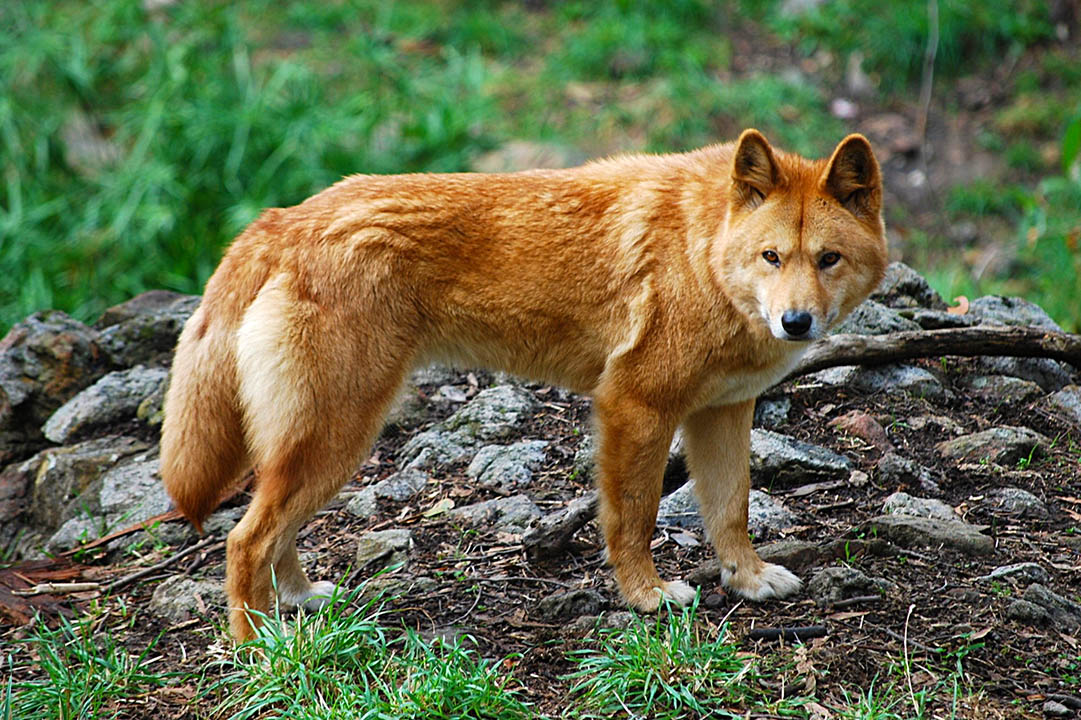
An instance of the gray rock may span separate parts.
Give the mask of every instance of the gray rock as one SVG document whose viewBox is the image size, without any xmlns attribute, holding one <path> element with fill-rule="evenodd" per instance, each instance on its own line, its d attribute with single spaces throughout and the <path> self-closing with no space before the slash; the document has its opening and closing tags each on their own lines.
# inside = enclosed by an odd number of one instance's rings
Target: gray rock
<svg viewBox="0 0 1081 720">
<path fill-rule="evenodd" d="M 778 484 L 786 484 L 811 480 L 838 479 L 848 478 L 852 468 L 848 459 L 826 448 L 803 442 L 782 434 L 766 430 L 753 429 L 751 435 L 750 467 L 752 478 L 756 483 L 768 487 Z"/>
<path fill-rule="evenodd" d="M 860 368 L 856 366 L 836 366 L 807 375 L 811 381 L 833 387 L 844 386 L 849 384 L 860 373 Z"/>
<path fill-rule="evenodd" d="M 515 426 L 519 423 L 521 418 L 535 411 L 537 407 L 536 401 L 528 391 L 515 385 L 501 385 L 483 390 L 457 412 L 441 424 L 449 430 L 465 430 L 473 437 L 480 440 L 495 440 L 507 438 L 514 433 Z"/>
<path fill-rule="evenodd" d="M 970 302 L 969 313 L 981 318 L 985 324 L 1034 327 L 1061 332 L 1061 327 L 1038 305 L 1019 297 L 983 296 Z"/>
<path fill-rule="evenodd" d="M 597 616 L 607 604 L 603 596 L 594 590 L 586 589 L 578 589 L 565 592 L 554 594 L 544 598 L 537 604 L 536 613 L 542 620 L 565 623 L 581 616 Z"/>
<path fill-rule="evenodd" d="M 143 400 L 163 387 L 167 378 L 167 371 L 163 368 L 148 368 L 141 365 L 128 370 L 112 372 L 104 376 L 93 385 L 83 390 L 69 400 L 50 417 L 43 427 L 43 434 L 51 441 L 62 444 L 94 430 L 135 417 L 136 412 Z"/>
<path fill-rule="evenodd" d="M 965 427 L 947 415 L 927 414 L 926 415 L 912 416 L 905 420 L 904 427 L 908 430 L 916 432 L 933 432 L 950 434 L 959 436 L 966 433 Z"/>
<path fill-rule="evenodd" d="M 46 444 L 39 429 L 52 413 L 78 392 L 92 384 L 108 370 L 108 358 L 99 344 L 98 333 L 60 311 L 46 311 L 34 314 L 14 326 L 0 342 L 0 466 L 29 456 Z"/>
<path fill-rule="evenodd" d="M 536 410 L 536 401 L 528 391 L 517 386 L 501 385 L 481 391 L 474 398 L 446 420 L 415 436 L 405 444 L 399 454 L 399 466 L 404 467 L 427 467 L 452 464 L 466 460 L 474 454 L 476 445 L 481 442 L 505 439 L 515 434 L 520 418 Z"/>
<path fill-rule="evenodd" d="M 115 466 L 101 477 L 100 506 L 111 529 L 123 524 L 134 524 L 166 512 L 171 508 L 172 503 L 163 486 L 160 475 L 160 459 L 155 452 L 131 458 Z"/>
<path fill-rule="evenodd" d="M 573 478 L 580 480 L 590 480 L 594 478 L 595 456 L 595 437 L 591 434 L 586 434 L 581 437 L 573 459 Z"/>
<path fill-rule="evenodd" d="M 980 320 L 974 316 L 953 314 L 946 311 L 921 308 L 915 308 L 900 311 L 903 316 L 912 320 L 925 330 L 967 327 L 980 324 Z"/>
<path fill-rule="evenodd" d="M 420 470 L 413 468 L 404 470 L 393 474 L 371 486 L 372 491 L 375 497 L 388 499 L 401 502 L 411 499 L 425 487 L 430 478 L 428 474 Z"/>
<path fill-rule="evenodd" d="M 1049 515 L 1047 507 L 1040 499 L 1027 490 L 1013 487 L 996 488 L 987 495 L 986 504 L 990 513 L 998 515 L 1006 515 L 1024 518 L 1046 519 Z"/>
<path fill-rule="evenodd" d="M 398 461 L 399 466 L 405 469 L 424 469 L 455 464 L 467 460 L 473 453 L 477 440 L 464 431 L 460 432 L 448 431 L 437 426 L 416 435 L 407 442 L 399 452 Z"/>
<path fill-rule="evenodd" d="M 165 367 L 169 365 L 180 333 L 187 320 L 199 305 L 201 297 L 185 295 L 163 290 L 151 290 L 106 310 L 95 325 L 100 331 L 101 345 L 115 366 L 130 367 L 140 364 L 154 365 Z"/>
<path fill-rule="evenodd" d="M 1050 579 L 1049 573 L 1037 563 L 1031 562 L 1025 562 L 996 567 L 989 574 L 975 578 L 980 582 L 988 582 L 1007 579 L 1016 581 L 1025 585 L 1036 583 L 1046 584 Z"/>
<path fill-rule="evenodd" d="M 1022 403 L 1030 401 L 1042 395 L 1043 391 L 1039 385 L 1032 381 L 1006 375 L 977 375 L 963 380 L 964 387 L 974 396 L 991 401 L 1010 403 Z"/>
<path fill-rule="evenodd" d="M 1031 358 L 982 356 L 975 359 L 975 363 L 982 373 L 1002 375 L 1028 380 L 1037 383 L 1044 392 L 1052 392 L 1060 389 L 1072 382 L 1072 376 L 1067 366 L 1057 361 L 1046 358 Z"/>
<path fill-rule="evenodd" d="M 453 509 L 447 514 L 451 517 L 473 524 L 487 524 L 494 530 L 501 530 L 517 534 L 524 532 L 530 521 L 543 515 L 540 509 L 524 494 L 507 497 L 502 497 Z"/>
<path fill-rule="evenodd" d="M 215 616 L 227 607 L 227 600 L 220 582 L 205 580 L 197 580 L 179 575 L 168 578 L 156 586 L 149 603 L 149 608 L 153 613 L 174 623 L 181 623 L 193 618 Z"/>
<path fill-rule="evenodd" d="M 534 471 L 539 470 L 545 459 L 545 451 L 549 443 L 541 440 L 526 440 L 507 445 L 486 445 L 479 450 L 466 470 L 467 476 L 476 479 L 481 486 L 506 491 L 526 486 L 532 481 Z"/>
<path fill-rule="evenodd" d="M 935 446 L 937 451 L 946 458 L 962 462 L 990 462 L 1002 465 L 1011 465 L 1023 458 L 1028 458 L 1033 451 L 1042 452 L 1049 448 L 1050 441 L 1044 436 L 1028 428 L 1008 426 L 1000 426 L 939 443 Z"/>
<path fill-rule="evenodd" d="M 1081 386 L 1075 385 L 1069 385 L 1048 396 L 1046 400 L 1046 406 L 1054 415 L 1065 423 L 1081 430 Z"/>
<path fill-rule="evenodd" d="M 816 573 L 807 584 L 807 591 L 819 606 L 828 606 L 845 599 L 858 596 L 883 593 L 892 589 L 892 584 L 880 578 L 871 578 L 856 568 L 840 565 L 825 568 Z"/>
<path fill-rule="evenodd" d="M 786 423 L 791 409 L 791 401 L 787 396 L 774 399 L 759 398 L 755 405 L 754 426 L 773 429 Z"/>
<path fill-rule="evenodd" d="M 44 543 L 45 551 L 54 554 L 66 551 L 84 543 L 95 540 L 103 536 L 106 529 L 101 518 L 95 518 L 84 515 L 77 517 L 73 517 L 64 522 Z"/>
<path fill-rule="evenodd" d="M 994 553 L 994 540 L 981 532 L 986 527 L 973 525 L 955 520 L 947 521 L 901 515 L 884 515 L 869 520 L 864 525 L 872 534 L 900 547 L 944 548 L 970 555 L 984 555 Z"/>
<path fill-rule="evenodd" d="M 1046 717 L 1075 717 L 1074 711 L 1061 703 L 1054 700 L 1047 700 L 1042 707 L 1042 711 Z"/>
<path fill-rule="evenodd" d="M 345 507 L 345 511 L 352 515 L 364 518 L 373 516 L 378 513 L 378 504 L 374 490 L 369 486 L 362 489 L 354 493 L 352 493 Z"/>
<path fill-rule="evenodd" d="M 1081 605 L 1076 602 L 1054 592 L 1042 584 L 1038 583 L 1033 583 L 1026 588 L 1022 600 L 1044 609 L 1048 620 L 1056 626 L 1069 632 L 1081 628 Z"/>
<path fill-rule="evenodd" d="M 870 298 L 891 308 L 907 308 L 918 307 L 945 310 L 947 306 L 941 297 L 930 287 L 925 278 L 912 268 L 900 262 L 894 262 L 888 266 L 884 277 Z"/>
<path fill-rule="evenodd" d="M 940 488 L 932 473 L 929 469 L 910 459 L 893 452 L 887 452 L 881 457 L 876 466 L 879 478 L 882 483 L 896 486 L 907 485 L 916 485 L 924 492 L 935 494 L 940 493 Z"/>
<path fill-rule="evenodd" d="M 924 368 L 911 365 L 901 365 L 891 364 L 860 369 L 847 383 L 857 390 L 866 393 L 884 392 L 890 394 L 903 392 L 913 396 L 934 400 L 943 400 L 952 397 L 952 393 L 944 386 L 937 376 Z"/>
<path fill-rule="evenodd" d="M 1014 600 L 1006 609 L 1006 617 L 1026 625 L 1043 625 L 1048 623 L 1052 620 L 1049 611 L 1040 605 L 1023 599 Z"/>
<path fill-rule="evenodd" d="M 70 518 L 87 513 L 101 514 L 99 492 L 103 476 L 113 468 L 132 456 L 148 449 L 148 445 L 138 439 L 127 437 L 108 437 L 88 441 L 72 446 L 45 450 L 18 467 L 30 480 L 30 504 L 27 517 L 36 528 L 52 532 Z"/>
<path fill-rule="evenodd" d="M 833 331 L 834 334 L 849 333 L 863 335 L 879 335 L 892 332 L 909 331 L 917 331 L 921 329 L 920 325 L 912 320 L 905 318 L 895 310 L 873 300 L 867 300 L 855 308 L 851 314 Z"/>
<path fill-rule="evenodd" d="M 751 489 L 749 497 L 748 520 L 748 531 L 760 535 L 778 531 L 796 525 L 799 520 L 782 503 L 759 490 Z M 695 481 L 691 480 L 661 500 L 657 520 L 658 525 L 676 526 L 688 529 L 699 530 L 705 528 L 700 514 L 698 501 L 694 489 Z"/>
<path fill-rule="evenodd" d="M 816 564 L 822 557 L 821 549 L 814 543 L 796 540 L 783 540 L 758 546 L 757 550 L 760 558 L 767 562 L 781 565 L 795 572 L 800 572 Z"/>
<path fill-rule="evenodd" d="M 371 566 L 380 568 L 405 562 L 413 544 L 410 530 L 402 528 L 397 528 L 380 531 L 367 532 L 358 539 L 355 560 L 356 567 L 361 568 Z"/>
<path fill-rule="evenodd" d="M 914 497 L 903 492 L 896 492 L 889 496 L 885 501 L 883 510 L 886 514 L 928 518 L 947 521 L 955 521 L 959 519 L 951 506 L 939 500 Z"/>
</svg>

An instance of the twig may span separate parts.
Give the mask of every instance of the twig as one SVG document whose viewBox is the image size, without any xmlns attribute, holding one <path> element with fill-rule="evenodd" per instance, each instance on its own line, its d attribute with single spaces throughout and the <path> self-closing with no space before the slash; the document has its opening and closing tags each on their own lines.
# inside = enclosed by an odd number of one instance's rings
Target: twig
<svg viewBox="0 0 1081 720">
<path fill-rule="evenodd" d="M 837 610 L 847 608 L 856 605 L 872 602 L 879 602 L 883 597 L 879 595 L 863 595 L 836 601 L 837 602 L 832 603 L 831 608 Z"/>
<path fill-rule="evenodd" d="M 99 590 L 102 584 L 95 582 L 60 582 L 58 583 L 41 583 L 29 588 L 22 590 L 15 590 L 11 591 L 13 595 L 20 596 L 29 596 L 45 594 L 67 594 L 95 590 Z"/>
<path fill-rule="evenodd" d="M 477 590 L 475 599 L 469 609 L 462 615 L 450 621 L 447 625 L 452 626 L 463 620 L 471 615 L 478 605 L 482 594 L 480 586 L 476 585 Z"/>
<path fill-rule="evenodd" d="M 746 638 L 753 640 L 773 640 L 782 639 L 787 642 L 802 642 L 809 639 L 824 637 L 829 633 L 824 625 L 811 625 L 813 626 L 766 628 L 755 628 L 748 631 Z"/>
<path fill-rule="evenodd" d="M 153 565 L 118 579 L 105 587 L 105 591 L 111 593 L 129 584 L 170 566 L 185 557 L 197 551 L 207 547 L 217 542 L 216 536 L 210 535 L 198 543 L 167 558 Z M 221 541 L 220 545 L 224 546 L 224 541 Z"/>
<path fill-rule="evenodd" d="M 921 713 L 915 697 L 912 679 L 911 667 L 908 649 L 908 635 L 910 619 L 915 607 L 915 604 L 909 604 L 904 627 L 903 650 L 903 655 L 905 671 L 910 697 L 912 702 L 915 715 L 919 716 Z"/>
</svg>

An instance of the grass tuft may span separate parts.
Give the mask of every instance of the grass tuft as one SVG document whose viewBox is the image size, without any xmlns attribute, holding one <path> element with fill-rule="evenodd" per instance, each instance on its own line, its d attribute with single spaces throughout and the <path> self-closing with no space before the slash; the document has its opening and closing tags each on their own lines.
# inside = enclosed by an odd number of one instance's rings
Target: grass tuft
<svg viewBox="0 0 1081 720">
<path fill-rule="evenodd" d="M 667 607 L 654 619 L 637 618 L 625 629 L 601 629 L 598 648 L 572 651 L 569 656 L 579 668 L 567 678 L 576 681 L 572 689 L 581 705 L 579 717 L 598 718 L 626 714 L 657 719 L 686 717 L 690 713 L 712 717 L 726 717 L 740 715 L 735 709 L 746 697 L 742 684 L 750 668 L 737 654 L 736 647 L 726 640 L 726 626 L 721 626 L 711 640 L 696 620 L 698 600 L 687 608 Z"/>
<path fill-rule="evenodd" d="M 16 682 L 9 677 L 0 706 L 0 718 L 56 718 L 63 720 L 82 718 L 112 718 L 121 715 L 120 701 L 131 700 L 167 682 L 168 674 L 154 672 L 149 668 L 155 660 L 149 656 L 157 641 L 152 642 L 138 655 L 131 655 L 108 629 L 99 630 L 92 617 L 73 623 L 61 615 L 56 630 L 40 625 L 23 641 L 37 668 L 34 680 Z"/>
<path fill-rule="evenodd" d="M 315 615 L 300 611 L 294 620 L 284 620 L 278 610 L 266 617 L 254 640 L 235 649 L 231 656 L 215 663 L 222 676 L 204 694 L 221 697 L 215 713 L 236 720 L 259 717 L 320 719 L 341 718 L 448 718 L 455 717 L 518 720 L 532 716 L 498 662 L 480 657 L 467 636 L 450 642 L 426 642 L 410 629 L 395 634 L 379 622 L 384 618 L 379 598 L 363 601 L 364 586 L 346 594 L 334 596 L 328 606 Z"/>
</svg>

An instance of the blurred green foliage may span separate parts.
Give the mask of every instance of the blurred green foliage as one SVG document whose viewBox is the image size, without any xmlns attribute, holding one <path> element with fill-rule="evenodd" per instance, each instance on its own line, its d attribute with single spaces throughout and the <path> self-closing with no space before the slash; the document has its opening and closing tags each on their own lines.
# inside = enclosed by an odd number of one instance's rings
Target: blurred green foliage
<svg viewBox="0 0 1081 720">
<path fill-rule="evenodd" d="M 265 207 L 294 204 L 351 172 L 465 171 L 479 155 L 515 138 L 551 141 L 593 155 L 629 150 L 674 151 L 732 138 L 743 127 L 756 126 L 782 147 L 814 156 L 827 152 L 847 130 L 828 110 L 830 76 L 815 78 L 786 61 L 786 44 L 806 55 L 831 53 L 841 60 L 857 49 L 882 92 L 876 103 L 912 102 L 927 38 L 926 4 L 831 0 L 799 13 L 782 10 L 781 0 L 627 0 L 549 3 L 435 1 L 315 0 L 177 3 L 149 12 L 140 0 L 57 0 L 46 3 L 4 3 L 0 13 L 0 294 L 0 332 L 33 310 L 54 306 L 91 321 L 106 307 L 152 287 L 198 293 L 230 239 Z M 1018 174 L 1051 176 L 1038 186 L 1022 177 L 1005 184 L 993 180 L 951 192 L 946 209 L 955 217 L 991 215 L 1016 223 L 1033 272 L 1019 272 L 1009 288 L 1059 308 L 1076 328 L 1080 311 L 1043 294 L 1068 285 L 1061 275 L 1077 264 L 1067 209 L 1076 198 L 1076 173 L 1056 170 L 1032 135 L 1060 137 L 1074 104 L 1048 101 L 1047 94 L 1079 92 L 1077 57 L 1049 52 L 1040 66 L 1019 72 L 1016 92 L 981 137 Z M 944 76 L 991 65 L 1051 36 L 1045 3 L 1025 0 L 1005 11 L 996 3 L 939 0 L 941 30 L 937 71 Z M 746 43 L 756 42 L 766 63 L 747 67 Z"/>
</svg>

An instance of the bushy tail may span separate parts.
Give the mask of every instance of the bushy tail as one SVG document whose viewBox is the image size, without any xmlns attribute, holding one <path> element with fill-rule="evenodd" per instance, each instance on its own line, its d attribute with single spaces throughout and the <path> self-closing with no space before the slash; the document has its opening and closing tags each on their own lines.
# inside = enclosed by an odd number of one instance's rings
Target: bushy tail
<svg viewBox="0 0 1081 720">
<path fill-rule="evenodd" d="M 237 379 L 233 332 L 224 327 L 215 327 L 204 303 L 188 322 L 179 340 L 165 402 L 161 444 L 161 474 L 167 491 L 173 499 L 177 509 L 201 531 L 202 522 L 217 506 L 228 489 L 250 465 L 245 445 L 242 417 L 238 404 Z"/>
</svg>

